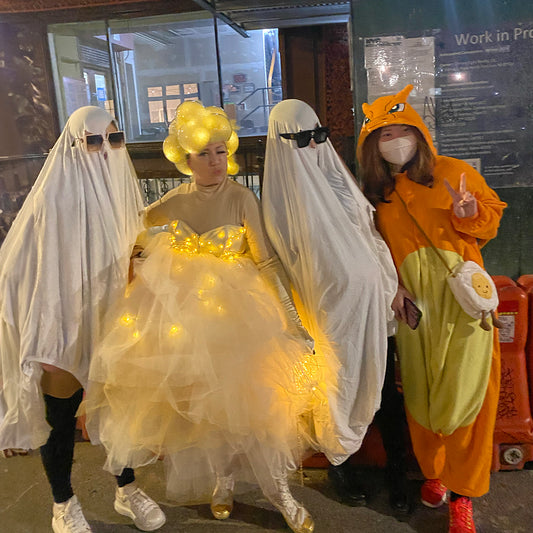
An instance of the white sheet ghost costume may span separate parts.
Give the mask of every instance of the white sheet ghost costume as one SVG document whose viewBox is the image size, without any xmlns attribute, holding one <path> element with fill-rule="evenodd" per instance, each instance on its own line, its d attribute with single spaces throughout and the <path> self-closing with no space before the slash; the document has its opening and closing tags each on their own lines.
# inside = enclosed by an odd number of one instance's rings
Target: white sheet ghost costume
<svg viewBox="0 0 533 533">
<path fill-rule="evenodd" d="M 93 346 L 99 336 L 103 312 L 126 286 L 130 253 L 137 235 L 142 228 L 139 213 L 143 206 L 137 180 L 129 156 L 124 148 L 112 149 L 105 140 L 101 152 L 87 152 L 76 145 L 86 132 L 103 135 L 113 119 L 107 112 L 97 107 L 88 106 L 79 109 L 73 113 L 49 155 L 33 187 L 12 226 L 0 251 L 0 449 L 13 448 L 35 449 L 47 441 L 50 429 L 45 419 L 45 410 L 40 384 L 42 372 L 40 363 L 50 364 L 72 373 L 82 386 L 86 385 Z"/>
<path fill-rule="evenodd" d="M 391 304 L 397 289 L 397 275 L 388 248 L 374 227 L 373 210 L 329 141 L 298 149 L 296 140 L 281 139 L 280 133 L 293 133 L 314 129 L 321 124 L 311 107 L 298 100 L 287 100 L 275 105 L 270 114 L 262 198 L 264 215 L 267 232 L 288 274 L 300 301 L 298 308 L 302 321 L 314 339 L 317 354 L 340 364 L 337 374 L 337 390 L 332 386 L 328 397 L 331 413 L 332 425 L 320 427 L 320 420 L 314 420 L 320 448 L 332 464 L 339 465 L 359 449 L 368 427 L 379 407 L 386 365 L 387 335 L 393 333 L 394 322 Z"/>
</svg>

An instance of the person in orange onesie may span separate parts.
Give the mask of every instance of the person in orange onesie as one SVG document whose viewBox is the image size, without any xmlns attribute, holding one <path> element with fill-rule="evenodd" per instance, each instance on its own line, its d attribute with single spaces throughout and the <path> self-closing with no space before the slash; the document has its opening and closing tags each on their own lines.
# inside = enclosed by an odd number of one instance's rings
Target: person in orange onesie
<svg viewBox="0 0 533 533">
<path fill-rule="evenodd" d="M 402 283 L 392 306 L 400 322 L 397 339 L 408 422 L 415 454 L 426 480 L 421 489 L 422 503 L 435 508 L 446 502 L 448 488 L 450 492 L 450 533 L 475 532 L 471 498 L 485 494 L 489 488 L 493 433 L 499 392 L 500 356 L 496 329 L 481 329 L 480 322 L 467 315 L 457 302 L 447 284 L 447 269 L 416 223 L 421 227 L 450 266 L 469 260 L 483 266 L 480 245 L 496 236 L 503 210 L 506 206 L 475 169 L 461 160 L 438 155 L 428 130 L 421 118 L 406 100 L 413 87 L 409 85 L 396 95 L 382 97 L 362 107 L 365 117 L 358 141 L 357 156 L 363 172 L 364 192 L 377 209 L 377 225 L 392 253 Z M 406 325 L 405 298 L 413 300 L 423 313 L 418 327 L 413 330 Z"/>
</svg>

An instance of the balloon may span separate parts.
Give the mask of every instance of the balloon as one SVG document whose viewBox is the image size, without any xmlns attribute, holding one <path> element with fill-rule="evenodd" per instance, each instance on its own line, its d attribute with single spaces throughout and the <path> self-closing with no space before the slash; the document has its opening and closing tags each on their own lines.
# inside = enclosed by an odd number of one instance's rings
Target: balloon
<svg viewBox="0 0 533 533">
<path fill-rule="evenodd" d="M 179 105 L 176 111 L 176 119 L 178 124 L 195 116 L 198 115 L 200 116 L 205 114 L 205 109 L 200 101 L 185 101 Z"/>
<path fill-rule="evenodd" d="M 228 158 L 228 174 L 232 175 L 236 175 L 237 174 L 239 170 L 239 166 L 236 162 L 233 157 L 229 157 L 231 158 Z"/>
<path fill-rule="evenodd" d="M 193 152 L 200 152 L 210 141 L 210 131 L 204 127 L 196 127 L 196 124 L 185 123 L 185 125 L 179 128 L 177 137 L 180 144 L 185 151 L 190 153 Z"/>
<path fill-rule="evenodd" d="M 226 146 L 228 151 L 228 155 L 230 156 L 234 154 L 236 152 L 239 145 L 239 140 L 238 136 L 235 131 L 232 131 L 230 138 L 226 141 Z"/>
<path fill-rule="evenodd" d="M 166 158 L 171 162 L 176 163 L 184 158 L 186 154 L 180 145 L 178 139 L 176 135 L 170 135 L 163 141 L 163 152 Z"/>
<path fill-rule="evenodd" d="M 187 159 L 184 159 L 175 164 L 177 170 L 181 173 L 185 175 L 192 175 L 192 172 L 188 165 Z"/>
<path fill-rule="evenodd" d="M 177 135 L 178 125 L 176 120 L 174 120 L 170 123 L 169 128 L 169 132 L 168 130 L 169 135 Z"/>
<path fill-rule="evenodd" d="M 230 137 L 232 132 L 231 126 L 227 118 L 221 115 L 217 114 L 211 114 L 203 119 L 203 124 L 210 132 L 210 142 L 223 142 L 227 141 Z"/>
<path fill-rule="evenodd" d="M 169 126 L 169 135 L 163 144 L 163 150 L 167 158 L 175 163 L 181 161 L 186 153 L 197 153 L 203 150 L 207 144 L 225 142 L 230 156 L 235 153 L 239 144 L 239 139 L 235 132 L 236 125 L 234 120 L 230 121 L 222 108 L 215 106 L 204 107 L 200 101 L 192 100 L 183 102 L 176 110 L 176 117 Z M 235 163 L 233 168 L 239 170 Z"/>
</svg>

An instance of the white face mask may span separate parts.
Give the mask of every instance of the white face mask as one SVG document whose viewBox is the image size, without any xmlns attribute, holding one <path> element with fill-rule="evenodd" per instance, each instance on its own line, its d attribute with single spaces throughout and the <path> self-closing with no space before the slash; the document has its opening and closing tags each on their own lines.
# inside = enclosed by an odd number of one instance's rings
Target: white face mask
<svg viewBox="0 0 533 533">
<path fill-rule="evenodd" d="M 398 137 L 391 140 L 379 142 L 379 150 L 383 158 L 388 162 L 392 164 L 402 166 L 409 161 L 410 161 L 417 151 L 417 141 L 415 135 L 406 135 L 408 136 Z"/>
</svg>

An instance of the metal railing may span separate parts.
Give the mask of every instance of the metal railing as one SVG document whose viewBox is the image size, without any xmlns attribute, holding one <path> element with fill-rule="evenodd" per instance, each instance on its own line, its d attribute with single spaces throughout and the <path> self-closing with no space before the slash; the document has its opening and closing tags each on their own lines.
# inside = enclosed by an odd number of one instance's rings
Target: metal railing
<svg viewBox="0 0 533 533">
<path fill-rule="evenodd" d="M 257 88 L 236 104 L 238 111 L 245 108 L 247 101 L 256 95 L 260 93 L 262 103 L 256 106 L 238 119 L 238 123 L 240 127 L 245 129 L 248 127 L 246 121 L 250 121 L 250 117 L 259 111 L 263 111 L 263 124 L 259 129 L 266 131 L 268 124 L 270 109 L 280 102 L 282 98 L 281 87 L 265 87 L 261 88 Z"/>
<path fill-rule="evenodd" d="M 140 178 L 139 180 L 143 194 L 144 204 L 148 205 L 156 201 L 162 197 L 168 192 L 181 184 L 190 182 L 190 178 L 183 176 L 173 178 L 160 178 L 156 177 L 146 178 Z M 260 198 L 261 182 L 261 178 L 259 174 L 247 174 L 243 175 L 230 176 L 231 179 L 250 189 Z"/>
</svg>

